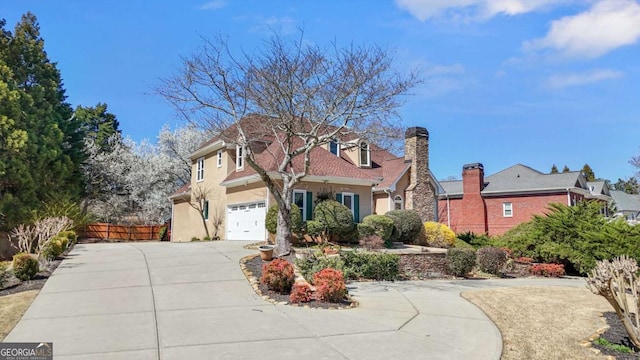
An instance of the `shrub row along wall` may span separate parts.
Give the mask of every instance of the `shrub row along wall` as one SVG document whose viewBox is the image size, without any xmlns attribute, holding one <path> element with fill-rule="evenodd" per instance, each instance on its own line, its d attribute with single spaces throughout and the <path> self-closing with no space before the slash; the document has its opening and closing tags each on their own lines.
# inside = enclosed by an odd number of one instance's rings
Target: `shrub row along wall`
<svg viewBox="0 0 640 360">
<path fill-rule="evenodd" d="M 427 278 L 436 278 L 447 277 L 447 263 L 446 254 L 442 253 L 422 253 L 418 254 L 400 254 L 400 268 L 408 277 Z"/>
<path fill-rule="evenodd" d="M 106 223 L 96 223 L 85 226 L 79 235 L 84 238 L 91 238 L 109 240 L 138 241 L 146 241 L 159 240 L 159 230 L 164 225 L 117 225 Z"/>
</svg>

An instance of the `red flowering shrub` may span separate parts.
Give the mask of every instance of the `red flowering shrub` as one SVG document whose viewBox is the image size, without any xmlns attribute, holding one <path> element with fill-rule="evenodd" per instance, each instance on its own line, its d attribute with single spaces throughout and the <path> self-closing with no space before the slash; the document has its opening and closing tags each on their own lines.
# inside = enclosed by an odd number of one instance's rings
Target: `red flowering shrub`
<svg viewBox="0 0 640 360">
<path fill-rule="evenodd" d="M 313 292 L 309 285 L 305 283 L 297 283 L 293 285 L 290 296 L 290 303 L 303 303 L 310 302 L 313 298 Z"/>
<path fill-rule="evenodd" d="M 329 268 L 326 268 L 313 275 L 314 284 L 316 287 L 316 298 L 318 301 L 329 302 L 339 302 L 346 296 L 347 292 L 345 281 L 341 271 Z"/>
<path fill-rule="evenodd" d="M 529 267 L 529 272 L 533 275 L 539 275 L 547 277 L 560 277 L 565 275 L 564 264 L 536 264 Z"/>
<path fill-rule="evenodd" d="M 288 293 L 291 289 L 294 283 L 295 277 L 294 272 L 294 268 L 292 264 L 283 259 L 275 259 L 272 261 L 262 266 L 262 275 L 260 281 L 266 285 L 271 290 L 282 293 Z"/>
<path fill-rule="evenodd" d="M 515 260 L 516 262 L 529 264 L 533 262 L 533 259 L 529 257 L 520 257 Z"/>
</svg>

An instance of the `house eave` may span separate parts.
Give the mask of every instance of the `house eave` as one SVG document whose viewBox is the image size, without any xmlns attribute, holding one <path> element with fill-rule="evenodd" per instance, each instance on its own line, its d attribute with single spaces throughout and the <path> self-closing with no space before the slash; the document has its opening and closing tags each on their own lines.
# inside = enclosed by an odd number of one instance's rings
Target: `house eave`
<svg viewBox="0 0 640 360">
<path fill-rule="evenodd" d="M 359 186 L 374 186 L 379 182 L 372 180 L 327 176 L 307 175 L 300 180 L 303 182 L 309 182 L 331 184 L 358 185 Z M 230 188 L 255 183 L 261 181 L 259 175 L 254 174 L 248 176 L 221 182 L 220 185 Z M 276 173 L 269 173 L 269 176 L 273 179 L 280 180 L 281 176 Z"/>
<path fill-rule="evenodd" d="M 216 151 L 222 148 L 226 145 L 224 141 L 222 140 L 218 140 L 199 149 L 188 156 L 192 160 L 196 160 L 196 159 L 204 156 L 214 151 Z"/>
</svg>

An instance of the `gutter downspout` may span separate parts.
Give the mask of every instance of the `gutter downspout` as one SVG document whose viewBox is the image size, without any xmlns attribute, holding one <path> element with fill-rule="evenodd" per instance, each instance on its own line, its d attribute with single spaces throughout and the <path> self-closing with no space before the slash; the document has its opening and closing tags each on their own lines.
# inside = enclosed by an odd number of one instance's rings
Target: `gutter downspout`
<svg viewBox="0 0 640 360">
<path fill-rule="evenodd" d="M 391 206 L 392 202 L 391 201 L 391 190 L 389 189 L 384 189 L 385 193 L 387 193 L 388 197 L 388 211 L 389 211 L 393 210 Z"/>
<path fill-rule="evenodd" d="M 571 206 L 571 205 L 570 189 L 569 188 L 565 189 L 567 190 L 567 206 Z"/>
<path fill-rule="evenodd" d="M 451 228 L 450 215 L 450 202 L 448 193 L 445 193 L 447 204 L 447 225 L 450 229 Z"/>
</svg>

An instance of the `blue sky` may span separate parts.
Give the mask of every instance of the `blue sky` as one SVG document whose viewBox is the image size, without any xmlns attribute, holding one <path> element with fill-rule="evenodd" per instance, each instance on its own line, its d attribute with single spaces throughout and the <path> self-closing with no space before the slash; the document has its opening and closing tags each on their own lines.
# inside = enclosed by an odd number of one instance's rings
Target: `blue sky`
<svg viewBox="0 0 640 360">
<path fill-rule="evenodd" d="M 576 170 L 589 163 L 597 176 L 614 180 L 633 175 L 634 169 L 627 161 L 639 153 L 640 139 L 640 2 L 633 0 L 514 0 L 264 1 L 202 0 L 198 1 L 4 0 L 0 17 L 7 19 L 7 28 L 11 30 L 23 12 L 32 11 L 38 17 L 48 54 L 61 70 L 69 101 L 75 106 L 106 102 L 119 120 L 124 134 L 136 140 L 155 138 L 163 124 L 179 125 L 172 108 L 151 91 L 158 78 L 170 75 L 180 66 L 180 56 L 189 55 L 202 44 L 200 36 L 224 34 L 235 47 L 251 50 L 272 34 L 270 28 L 284 35 L 297 35 L 296 28 L 304 28 L 306 41 L 324 45 L 334 41 L 339 45 L 379 43 L 394 51 L 397 70 L 417 69 L 425 80 L 400 110 L 404 126 L 425 126 L 430 132 L 430 167 L 437 177 L 460 176 L 463 163 L 483 162 L 486 174 L 494 173 L 519 162 L 545 172 L 554 164 Z"/>
</svg>

